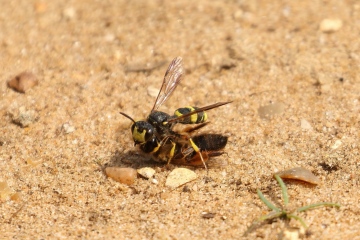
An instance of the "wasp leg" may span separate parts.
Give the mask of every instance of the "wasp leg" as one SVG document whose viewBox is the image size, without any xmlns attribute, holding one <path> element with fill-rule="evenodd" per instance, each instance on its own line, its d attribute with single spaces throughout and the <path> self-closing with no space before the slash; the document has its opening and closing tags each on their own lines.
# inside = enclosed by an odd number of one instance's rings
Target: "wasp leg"
<svg viewBox="0 0 360 240">
<path fill-rule="evenodd" d="M 200 156 L 202 162 L 206 170 L 208 170 L 207 166 L 206 165 L 202 155 L 201 152 L 200 148 L 195 144 L 191 138 L 189 140 L 192 147 Z"/>
<path fill-rule="evenodd" d="M 163 140 L 160 141 L 160 144 L 161 146 L 165 144 L 170 138 L 170 136 L 165 136 Z"/>
<path fill-rule="evenodd" d="M 176 143 L 172 142 L 171 141 L 172 146 L 170 151 L 169 154 L 167 164 L 168 166 L 171 162 L 171 161 L 175 154 L 176 147 Z"/>
</svg>

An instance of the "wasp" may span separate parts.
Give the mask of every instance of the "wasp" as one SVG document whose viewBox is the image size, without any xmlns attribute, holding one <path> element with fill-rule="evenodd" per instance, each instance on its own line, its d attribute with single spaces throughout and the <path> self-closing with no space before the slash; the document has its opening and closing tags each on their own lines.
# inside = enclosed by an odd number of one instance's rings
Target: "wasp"
<svg viewBox="0 0 360 240">
<path fill-rule="evenodd" d="M 183 78 L 184 73 L 181 57 L 176 57 L 170 64 L 165 74 L 161 87 L 149 116 L 144 120 L 136 121 L 127 114 L 119 112 L 124 116 L 132 121 L 131 131 L 134 145 L 139 145 L 140 149 L 145 153 L 151 154 L 155 161 L 171 163 L 182 165 L 200 166 L 203 165 L 207 169 L 205 162 L 211 157 L 221 155 L 223 150 L 227 143 L 228 137 L 220 134 L 209 134 L 192 135 L 195 131 L 207 125 L 207 114 L 205 111 L 222 106 L 231 102 L 220 102 L 200 108 L 191 106 L 177 109 L 172 115 L 157 110 L 172 94 Z M 193 124 L 194 126 L 180 132 L 174 130 L 175 124 Z"/>
</svg>

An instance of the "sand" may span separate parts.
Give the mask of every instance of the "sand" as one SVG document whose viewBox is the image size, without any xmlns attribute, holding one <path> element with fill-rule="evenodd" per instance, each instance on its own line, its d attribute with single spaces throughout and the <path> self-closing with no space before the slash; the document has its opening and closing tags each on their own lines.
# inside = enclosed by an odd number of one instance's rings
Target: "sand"
<svg viewBox="0 0 360 240">
<path fill-rule="evenodd" d="M 3 1 L 0 13 L 0 70 L 0 181 L 9 187 L 1 192 L 0 229 L 2 239 L 110 239 L 284 239 L 292 232 L 306 239 L 360 239 L 359 195 L 360 71 L 360 2 L 352 1 L 190 1 L 19 1 Z M 222 101 L 234 102 L 208 112 L 210 124 L 200 132 L 220 133 L 229 137 L 226 154 L 210 160 L 209 169 L 189 167 L 198 178 L 174 190 L 165 186 L 166 179 L 172 170 L 181 166 L 159 164 L 142 155 L 133 145 L 130 129 L 131 121 L 118 113 L 123 111 L 137 120 L 146 117 L 152 108 L 168 64 L 177 56 L 183 57 L 185 77 L 172 96 L 159 110 L 170 113 L 180 107 L 191 105 L 199 107 Z M 322 181 L 316 185 L 286 180 L 292 208 L 319 202 L 337 202 L 342 208 L 320 208 L 299 214 L 309 226 L 305 231 L 298 221 L 277 219 L 260 225 L 245 237 L 243 235 L 252 222 L 270 211 L 255 194 L 258 188 L 275 204 L 282 204 L 280 188 L 272 176 L 275 172 L 295 167 L 303 167 L 311 171 Z M 103 169 L 108 166 L 139 168 L 150 167 L 156 170 L 153 181 L 138 177 L 130 187 L 106 177 Z M 23 93 L 17 92 L 7 86 L 7 81 L 24 71 L 31 71 L 40 83 Z M 275 112 L 264 116 L 258 109 L 275 107 Z M 17 119 L 25 114 L 30 123 L 22 127 Z"/>
</svg>

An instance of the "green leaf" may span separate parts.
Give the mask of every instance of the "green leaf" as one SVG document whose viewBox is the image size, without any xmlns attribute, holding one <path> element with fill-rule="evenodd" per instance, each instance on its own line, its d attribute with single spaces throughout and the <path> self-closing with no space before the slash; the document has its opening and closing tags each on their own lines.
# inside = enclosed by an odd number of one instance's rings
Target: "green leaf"
<svg viewBox="0 0 360 240">
<path fill-rule="evenodd" d="M 300 217 L 296 215 L 291 214 L 287 214 L 288 219 L 289 218 L 293 218 L 300 222 L 305 229 L 307 228 L 307 226 L 304 220 Z"/>
<path fill-rule="evenodd" d="M 301 212 L 312 209 L 319 207 L 326 206 L 335 207 L 339 208 L 340 206 L 340 204 L 327 202 L 320 202 L 322 203 L 313 204 L 301 207 L 296 210 L 299 212 Z"/>
<path fill-rule="evenodd" d="M 272 210 L 279 212 L 282 211 L 274 205 L 269 201 L 267 200 L 259 189 L 257 189 L 257 193 L 261 201 Z"/>
<path fill-rule="evenodd" d="M 287 205 L 289 202 L 289 198 L 287 192 L 287 188 L 282 179 L 277 175 L 275 175 L 275 177 L 279 184 L 282 190 L 282 193 L 284 202 L 284 206 L 288 206 Z"/>
</svg>

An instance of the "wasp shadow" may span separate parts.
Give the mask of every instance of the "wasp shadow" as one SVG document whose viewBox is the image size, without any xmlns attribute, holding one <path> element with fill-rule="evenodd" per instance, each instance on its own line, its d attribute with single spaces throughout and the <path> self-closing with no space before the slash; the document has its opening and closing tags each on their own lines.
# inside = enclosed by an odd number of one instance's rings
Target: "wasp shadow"
<svg viewBox="0 0 360 240">
<path fill-rule="evenodd" d="M 102 165 L 102 169 L 104 169 L 107 167 L 128 167 L 132 168 L 137 169 L 145 167 L 160 167 L 165 165 L 160 163 L 159 163 L 151 159 L 151 157 L 145 154 L 142 154 L 140 151 L 132 150 L 126 152 L 122 152 L 118 150 L 117 149 L 108 162 Z"/>
</svg>

